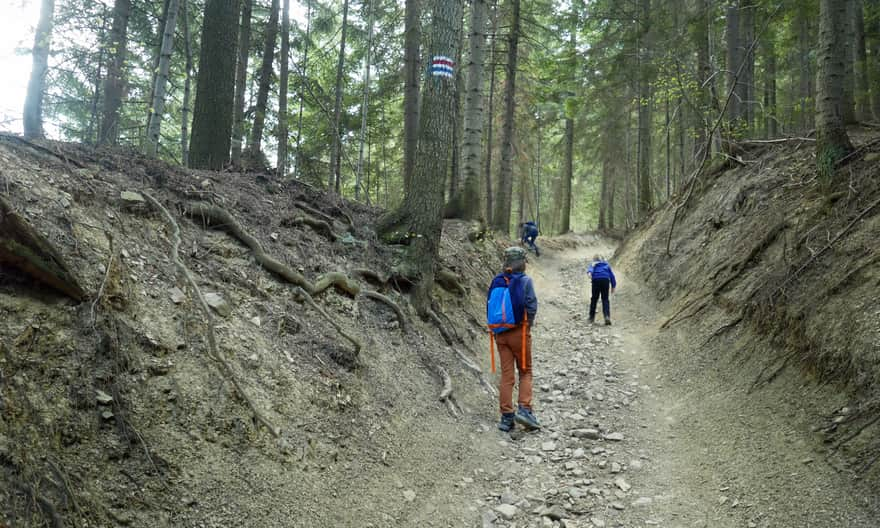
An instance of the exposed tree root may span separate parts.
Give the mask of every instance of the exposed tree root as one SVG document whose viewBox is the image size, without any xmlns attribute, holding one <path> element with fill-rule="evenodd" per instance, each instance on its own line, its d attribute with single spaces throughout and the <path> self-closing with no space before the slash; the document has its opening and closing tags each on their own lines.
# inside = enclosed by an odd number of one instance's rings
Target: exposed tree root
<svg viewBox="0 0 880 528">
<path fill-rule="evenodd" d="M 72 164 L 79 168 L 86 168 L 86 165 L 75 159 L 67 157 L 62 153 L 55 151 L 19 136 L 11 134 L 0 133 L 0 138 L 9 141 L 19 143 L 36 151 L 42 154 L 47 154 L 65 162 Z"/>
<path fill-rule="evenodd" d="M 708 304 L 708 300 L 705 299 L 712 296 L 710 294 L 705 294 L 694 299 L 686 304 L 662 324 L 661 323 L 660 329 L 664 329 L 685 319 L 692 317 L 701 311 Z M 685 316 L 679 317 L 683 313 L 689 308 L 691 307 L 700 300 L 704 300 L 693 313 Z"/>
<path fill-rule="evenodd" d="M 770 375 L 764 378 L 764 373 L 769 369 L 770 364 L 766 365 L 756 377 L 752 384 L 747 391 L 749 395 L 763 383 L 768 384 L 775 380 L 786 367 L 796 352 L 791 352 L 785 356 L 777 368 L 773 370 Z"/>
<path fill-rule="evenodd" d="M 330 272 L 321 276 L 315 283 L 312 290 L 311 295 L 316 295 L 333 286 L 347 293 L 353 297 L 357 296 L 361 290 L 360 284 L 344 274 L 340 272 Z"/>
<path fill-rule="evenodd" d="M 465 367 L 476 375 L 481 385 L 487 393 L 493 396 L 497 396 L 497 390 L 485 377 L 481 368 L 467 357 L 465 355 L 462 351 L 457 348 L 453 347 L 454 350 L 462 363 Z"/>
<path fill-rule="evenodd" d="M 739 317 L 715 330 L 703 343 L 701 346 L 705 346 L 715 338 L 725 333 L 725 332 L 739 324 L 745 317 L 741 314 Z"/>
<path fill-rule="evenodd" d="M 362 290 L 361 292 L 362 296 L 368 298 L 384 303 L 392 308 L 396 313 L 401 330 L 404 334 L 408 332 L 408 324 L 404 312 L 400 306 L 388 297 L 377 292 L 369 290 Z"/>
<path fill-rule="evenodd" d="M 337 323 L 335 319 L 319 306 L 315 302 L 312 296 L 307 293 L 302 287 L 298 287 L 296 291 L 298 298 L 300 298 L 310 305 L 313 309 L 323 316 L 328 323 L 336 329 L 339 334 L 353 345 L 355 349 L 355 356 L 358 355 L 363 346 L 359 339 L 349 334 Z"/>
<path fill-rule="evenodd" d="M 237 391 L 248 404 L 257 420 L 265 426 L 274 437 L 278 438 L 281 430 L 269 421 L 241 385 L 231 365 L 218 348 L 216 343 L 215 330 L 212 313 L 199 287 L 187 266 L 181 260 L 179 254 L 179 247 L 181 242 L 179 226 L 165 207 L 149 194 L 144 193 L 145 198 L 159 211 L 164 215 L 166 223 L 171 231 L 172 243 L 171 258 L 182 277 L 186 280 L 195 294 L 207 327 L 208 349 L 209 356 L 219 364 L 226 375 L 232 382 Z"/>
<path fill-rule="evenodd" d="M 446 342 L 450 346 L 454 346 L 455 343 L 452 336 L 449 332 L 445 327 L 442 321 L 434 310 L 428 309 L 426 313 L 429 318 L 434 324 Z"/>
<path fill-rule="evenodd" d="M 442 287 L 448 291 L 453 293 L 457 293 L 462 295 L 466 295 L 466 291 L 462 285 L 459 278 L 456 274 L 449 270 L 441 269 L 436 272 L 435 277 L 435 281 Z"/>
<path fill-rule="evenodd" d="M 282 221 L 282 225 L 286 226 L 297 225 L 306 225 L 312 228 L 316 232 L 324 236 L 334 242 L 339 240 L 340 236 L 334 232 L 331 224 L 323 220 L 316 219 L 310 216 L 296 216 Z"/>
<path fill-rule="evenodd" d="M 207 224 L 224 229 L 245 245 L 250 248 L 256 261 L 263 267 L 288 282 L 303 289 L 310 295 L 315 295 L 333 285 L 352 295 L 356 295 L 360 288 L 354 281 L 337 272 L 333 272 L 319 278 L 315 284 L 311 283 L 301 274 L 285 264 L 267 254 L 258 240 L 252 235 L 243 229 L 237 221 L 223 208 L 203 202 L 197 202 L 189 205 L 186 211 L 190 216 L 203 219 Z"/>
<path fill-rule="evenodd" d="M 357 268 L 350 271 L 354 274 L 359 275 L 366 280 L 374 283 L 379 286 L 385 286 L 389 280 L 389 276 L 385 275 L 369 269 L 361 268 Z"/>
<path fill-rule="evenodd" d="M 798 277 L 805 270 L 827 251 L 841 238 L 853 228 L 859 221 L 880 204 L 879 198 L 862 211 L 824 247 L 810 258 L 794 272 L 785 279 L 774 291 L 769 297 L 772 299 L 790 283 Z"/>
<path fill-rule="evenodd" d="M 32 228 L 28 222 L 13 209 L 6 199 L 0 196 L 0 264 L 11 265 L 40 282 L 78 301 L 84 301 L 86 294 L 72 275 L 61 256 L 48 241 Z"/>
<path fill-rule="evenodd" d="M 303 211 L 308 213 L 314 217 L 318 217 L 324 219 L 331 227 L 336 219 L 334 217 L 323 212 L 302 201 L 297 201 L 293 204 Z M 352 222 L 350 217 L 346 215 L 346 220 L 348 221 L 348 225 L 352 226 L 353 222 Z"/>
<path fill-rule="evenodd" d="M 836 443 L 832 449 L 832 450 L 836 451 L 845 444 L 853 440 L 863 432 L 869 427 L 880 421 L 880 412 L 866 421 L 857 428 L 851 432 L 845 437 Z"/>
<path fill-rule="evenodd" d="M 752 248 L 745 258 L 741 260 L 732 267 L 731 273 L 725 281 L 724 281 L 713 290 L 713 296 L 724 290 L 729 284 L 739 276 L 744 267 L 775 241 L 779 234 L 787 226 L 787 222 L 781 221 L 763 236 L 761 241 Z"/>
</svg>

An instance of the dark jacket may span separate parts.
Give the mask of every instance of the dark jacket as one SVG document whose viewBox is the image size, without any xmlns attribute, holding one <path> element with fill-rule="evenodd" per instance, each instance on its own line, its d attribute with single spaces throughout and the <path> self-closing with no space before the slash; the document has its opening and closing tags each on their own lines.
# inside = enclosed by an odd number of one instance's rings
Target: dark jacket
<svg viewBox="0 0 880 528">
<path fill-rule="evenodd" d="M 611 288 L 616 288 L 616 279 L 610 265 L 604 261 L 598 261 L 591 264 L 588 269 L 588 272 L 591 276 L 591 280 L 602 279 L 610 279 Z"/>
</svg>

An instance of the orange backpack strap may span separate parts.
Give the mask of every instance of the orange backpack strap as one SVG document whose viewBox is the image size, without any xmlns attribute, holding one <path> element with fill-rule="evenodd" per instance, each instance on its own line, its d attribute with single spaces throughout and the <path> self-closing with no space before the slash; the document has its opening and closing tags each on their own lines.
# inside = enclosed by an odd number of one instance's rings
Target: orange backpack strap
<svg viewBox="0 0 880 528">
<path fill-rule="evenodd" d="M 527 347 L 527 340 L 528 328 L 529 328 L 527 312 L 524 312 L 523 324 L 522 347 L 522 369 L 525 370 L 526 369 Z"/>
<path fill-rule="evenodd" d="M 494 333 L 491 329 L 489 332 L 490 338 L 490 350 L 491 372 L 494 373 L 496 372 L 495 356 L 494 349 L 495 340 L 494 339 Z"/>
</svg>

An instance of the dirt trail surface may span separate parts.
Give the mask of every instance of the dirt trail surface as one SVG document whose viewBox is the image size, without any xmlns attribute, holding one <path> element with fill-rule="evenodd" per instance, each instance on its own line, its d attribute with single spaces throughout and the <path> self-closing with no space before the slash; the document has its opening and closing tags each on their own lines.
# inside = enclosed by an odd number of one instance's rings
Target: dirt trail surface
<svg viewBox="0 0 880 528">
<path fill-rule="evenodd" d="M 535 334 L 535 409 L 545 428 L 537 433 L 497 434 L 501 453 L 491 468 L 475 470 L 477 475 L 489 475 L 490 496 L 476 499 L 482 526 L 577 527 L 654 526 L 677 527 L 873 527 L 878 525 L 876 498 L 868 490 L 861 490 L 827 463 L 821 442 L 813 442 L 801 419 L 798 403 L 782 397 L 787 385 L 802 383 L 780 378 L 780 386 L 749 394 L 752 372 L 738 365 L 727 366 L 734 380 L 723 379 L 725 369 L 691 364 L 686 333 L 661 335 L 657 331 L 664 317 L 647 292 L 618 269 L 619 290 L 612 298 L 613 327 L 587 325 L 585 262 L 595 253 L 610 255 L 611 247 L 600 245 L 547 255 L 530 266 L 541 305 Z M 816 400 L 832 406 L 834 397 L 810 388 L 811 396 L 800 403 L 807 408 Z"/>
</svg>

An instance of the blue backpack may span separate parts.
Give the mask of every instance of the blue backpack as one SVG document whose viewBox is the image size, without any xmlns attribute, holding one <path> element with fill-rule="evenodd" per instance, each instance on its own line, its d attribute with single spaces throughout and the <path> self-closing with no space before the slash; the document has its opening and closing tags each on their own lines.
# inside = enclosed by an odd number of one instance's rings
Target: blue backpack
<svg viewBox="0 0 880 528">
<path fill-rule="evenodd" d="M 487 324 L 490 336 L 491 371 L 495 373 L 494 340 L 495 334 L 505 332 L 522 324 L 528 326 L 528 319 L 523 306 L 522 314 L 518 317 L 511 295 L 511 288 L 520 287 L 520 282 L 517 277 L 504 273 L 496 276 L 490 286 L 487 298 Z M 526 336 L 527 332 L 524 328 L 523 335 L 523 365 L 525 365 Z"/>
</svg>

